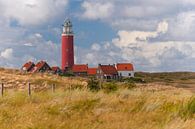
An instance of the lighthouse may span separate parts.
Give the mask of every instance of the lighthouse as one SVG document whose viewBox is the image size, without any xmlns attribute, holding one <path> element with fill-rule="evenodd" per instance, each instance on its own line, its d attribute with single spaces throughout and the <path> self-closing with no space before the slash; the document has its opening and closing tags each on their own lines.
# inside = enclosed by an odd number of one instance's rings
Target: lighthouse
<svg viewBox="0 0 195 129">
<path fill-rule="evenodd" d="M 62 70 L 71 69 L 74 64 L 74 36 L 72 28 L 72 24 L 70 20 L 69 19 L 65 21 L 63 26 L 62 41 L 62 63 L 61 61 L 62 65 L 61 63 Z"/>
</svg>

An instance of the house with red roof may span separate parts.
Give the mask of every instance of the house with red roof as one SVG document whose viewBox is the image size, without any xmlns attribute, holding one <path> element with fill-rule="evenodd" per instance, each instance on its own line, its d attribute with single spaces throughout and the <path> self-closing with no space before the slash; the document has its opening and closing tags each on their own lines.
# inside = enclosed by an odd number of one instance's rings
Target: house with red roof
<svg viewBox="0 0 195 129">
<path fill-rule="evenodd" d="M 32 73 L 39 72 L 46 72 L 51 71 L 51 69 L 49 65 L 48 66 L 47 62 L 43 61 L 38 62 L 36 65 L 35 65 L 31 71 Z"/>
<path fill-rule="evenodd" d="M 134 68 L 133 64 L 129 63 L 118 63 L 117 65 L 116 63 L 116 68 L 119 76 L 122 77 L 131 78 L 129 77 L 134 77 Z"/>
<path fill-rule="evenodd" d="M 33 68 L 35 66 L 34 62 L 28 61 L 30 62 L 25 63 L 22 67 L 21 70 L 25 72 L 30 72 Z"/>
<path fill-rule="evenodd" d="M 79 76 L 87 76 L 88 70 L 88 64 L 75 64 L 74 66 L 73 64 L 72 71 L 74 74 L 74 75 Z"/>
<path fill-rule="evenodd" d="M 115 67 L 115 65 L 109 65 L 111 64 L 107 65 L 103 65 L 99 64 L 97 71 L 97 78 L 102 79 L 108 80 L 113 79 L 118 79 L 118 73 Z"/>
<path fill-rule="evenodd" d="M 97 73 L 97 69 L 99 68 L 88 68 L 87 74 L 89 75 L 87 76 L 96 76 Z"/>
</svg>

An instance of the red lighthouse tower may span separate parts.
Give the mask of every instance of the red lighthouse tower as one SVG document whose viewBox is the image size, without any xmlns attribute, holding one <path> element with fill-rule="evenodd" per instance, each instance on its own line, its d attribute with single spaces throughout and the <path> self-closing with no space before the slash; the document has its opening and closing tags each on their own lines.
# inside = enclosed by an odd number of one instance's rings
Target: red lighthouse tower
<svg viewBox="0 0 195 129">
<path fill-rule="evenodd" d="M 63 26 L 62 41 L 62 65 L 61 63 L 62 70 L 66 70 L 68 68 L 72 68 L 72 67 L 74 64 L 74 35 L 72 29 L 72 24 L 70 20 L 66 20 Z"/>
</svg>

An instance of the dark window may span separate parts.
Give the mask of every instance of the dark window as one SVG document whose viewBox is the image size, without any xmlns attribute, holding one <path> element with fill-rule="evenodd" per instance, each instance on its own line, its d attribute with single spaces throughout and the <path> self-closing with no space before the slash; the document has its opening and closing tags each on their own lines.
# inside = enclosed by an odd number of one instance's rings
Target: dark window
<svg viewBox="0 0 195 129">
<path fill-rule="evenodd" d="M 107 76 L 107 79 L 111 79 L 111 76 Z"/>
<path fill-rule="evenodd" d="M 129 76 L 131 76 L 131 73 L 129 73 Z"/>
</svg>

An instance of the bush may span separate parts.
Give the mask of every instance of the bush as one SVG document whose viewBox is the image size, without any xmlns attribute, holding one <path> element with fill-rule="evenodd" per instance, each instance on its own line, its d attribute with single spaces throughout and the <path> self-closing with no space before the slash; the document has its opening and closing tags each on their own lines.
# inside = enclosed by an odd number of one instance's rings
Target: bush
<svg viewBox="0 0 195 129">
<path fill-rule="evenodd" d="M 103 84 L 103 88 L 106 93 L 108 93 L 112 92 L 117 91 L 118 88 L 116 83 L 114 82 L 108 82 Z"/>
<path fill-rule="evenodd" d="M 71 77 L 76 76 L 72 73 L 63 73 L 59 75 L 62 76 L 67 77 Z"/>
<path fill-rule="evenodd" d="M 72 70 L 69 69 L 65 72 L 60 73 L 60 76 L 70 77 L 75 76 Z"/>
<path fill-rule="evenodd" d="M 88 88 L 92 91 L 99 91 L 100 89 L 99 81 L 93 78 L 91 78 L 88 82 Z"/>
<path fill-rule="evenodd" d="M 145 83 L 145 79 L 144 81 L 143 79 L 139 77 L 136 77 L 132 78 L 127 78 L 123 79 L 124 82 L 135 83 Z"/>
</svg>

